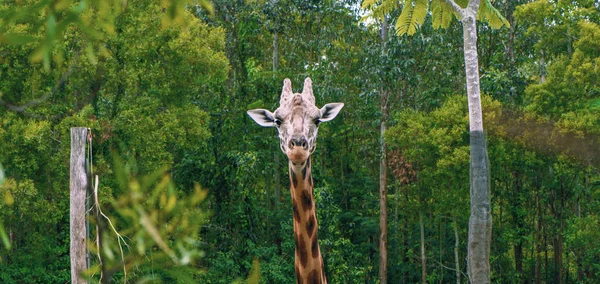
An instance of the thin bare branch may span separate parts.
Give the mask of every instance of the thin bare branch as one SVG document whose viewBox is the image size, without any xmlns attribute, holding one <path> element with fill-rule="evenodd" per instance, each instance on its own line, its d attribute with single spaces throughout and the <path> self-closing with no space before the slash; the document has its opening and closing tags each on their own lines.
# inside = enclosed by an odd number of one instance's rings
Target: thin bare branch
<svg viewBox="0 0 600 284">
<path fill-rule="evenodd" d="M 125 284 L 127 281 L 127 274 L 126 263 L 124 257 L 124 253 L 123 248 L 121 244 L 122 243 L 130 249 L 130 247 L 125 240 L 121 234 L 119 234 L 108 216 L 106 216 L 102 211 L 98 199 L 98 177 L 96 174 L 95 178 L 94 191 L 94 203 L 98 213 L 107 220 L 111 228 L 117 237 L 119 247 L 123 266 L 124 277 L 123 280 Z M 98 257 L 102 265 L 102 260 L 100 254 L 100 228 L 98 225 L 97 228 L 96 243 L 98 251 Z M 100 281 L 106 275 L 101 275 Z M 98 217 L 97 218 L 99 221 Z"/>
</svg>

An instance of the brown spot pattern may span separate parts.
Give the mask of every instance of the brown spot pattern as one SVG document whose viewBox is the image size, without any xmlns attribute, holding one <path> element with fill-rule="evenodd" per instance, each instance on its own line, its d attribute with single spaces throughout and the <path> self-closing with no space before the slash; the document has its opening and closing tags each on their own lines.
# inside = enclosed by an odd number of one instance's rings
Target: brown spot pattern
<svg viewBox="0 0 600 284">
<path fill-rule="evenodd" d="M 319 252 L 318 239 L 316 235 L 315 236 L 312 240 L 311 246 L 312 256 L 314 258 L 318 258 L 319 256 Z"/>
<path fill-rule="evenodd" d="M 312 209 L 313 204 L 312 203 L 312 197 L 308 190 L 303 190 L 301 194 L 302 201 L 303 207 L 306 210 L 308 210 Z"/>
<path fill-rule="evenodd" d="M 309 238 L 312 238 L 312 236 L 315 230 L 316 226 L 316 219 L 314 215 L 311 215 L 308 219 L 306 224 L 306 228 Z"/>
<path fill-rule="evenodd" d="M 308 261 L 308 253 L 304 239 L 300 236 L 296 236 L 296 238 L 298 242 L 298 244 L 296 248 L 297 255 L 302 266 L 304 269 L 307 265 Z"/>
<path fill-rule="evenodd" d="M 305 167 L 302 169 L 303 179 L 304 180 L 306 180 L 307 176 L 307 170 L 310 169 L 311 165 L 311 159 L 309 159 L 311 158 L 307 159 Z"/>
<path fill-rule="evenodd" d="M 293 171 L 289 171 L 291 172 L 291 176 L 294 189 L 295 188 L 297 188 L 298 181 L 296 177 L 296 175 Z"/>
<path fill-rule="evenodd" d="M 296 253 L 297 253 L 299 244 L 299 237 L 298 235 L 294 235 L 294 240 L 296 249 Z"/>
<path fill-rule="evenodd" d="M 297 203 L 295 199 L 293 201 L 293 215 L 294 219 L 296 222 L 300 222 L 300 215 L 297 207 Z"/>
<path fill-rule="evenodd" d="M 307 168 L 306 165 L 302 170 L 302 177 L 304 181 L 306 178 Z"/>
<path fill-rule="evenodd" d="M 297 265 L 295 268 L 296 278 L 296 283 L 298 283 L 296 284 L 301 283 L 301 279 L 299 267 Z"/>
<path fill-rule="evenodd" d="M 317 270 L 318 269 L 313 269 L 308 275 L 307 279 L 307 283 L 312 284 L 317 284 L 321 283 L 321 279 L 319 274 Z"/>
</svg>

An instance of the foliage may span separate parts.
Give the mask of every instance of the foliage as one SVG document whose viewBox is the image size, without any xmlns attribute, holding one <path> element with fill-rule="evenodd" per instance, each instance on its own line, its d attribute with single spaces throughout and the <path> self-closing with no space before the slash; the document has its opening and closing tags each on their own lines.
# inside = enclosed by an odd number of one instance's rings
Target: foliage
<svg viewBox="0 0 600 284">
<path fill-rule="evenodd" d="M 454 17 L 456 17 L 460 20 L 459 12 L 452 5 L 463 8 L 467 6 L 468 1 L 456 1 L 452 0 L 448 1 L 442 0 L 409 0 L 402 3 L 401 13 L 396 20 L 395 28 L 397 35 L 414 35 L 417 29 L 424 24 L 426 16 L 430 13 L 432 20 L 432 25 L 434 29 L 443 28 L 448 28 Z M 503 26 L 509 27 L 510 23 L 505 18 L 497 9 L 492 6 L 490 0 L 482 0 L 477 15 L 478 20 L 487 22 L 492 28 L 497 29 Z M 371 12 L 370 16 L 363 17 L 363 21 L 373 17 L 377 19 L 382 19 L 387 16 L 394 10 L 398 8 L 395 1 L 385 0 L 381 1 L 373 0 L 363 0 L 361 7 Z"/>
<path fill-rule="evenodd" d="M 205 254 L 199 250 L 199 233 L 201 226 L 207 223 L 209 214 L 199 205 L 207 197 L 207 191 L 196 185 L 193 192 L 188 196 L 183 198 L 168 174 L 163 168 L 138 179 L 130 174 L 131 165 L 125 165 L 116 158 L 115 165 L 115 173 L 123 194 L 110 202 L 97 201 L 93 222 L 96 226 L 96 243 L 88 243 L 90 253 L 97 256 L 97 263 L 83 273 L 95 281 L 110 282 L 120 282 L 121 276 L 123 282 L 135 281 L 171 282 L 175 280 L 193 283 L 201 271 L 194 267 L 198 259 Z M 106 215 L 102 212 L 111 212 Z"/>
<path fill-rule="evenodd" d="M 35 51 L 31 52 L 30 59 L 34 62 L 43 62 L 44 70 L 49 71 L 52 58 L 58 65 L 63 61 L 62 55 L 54 53 L 55 45 L 59 44 L 64 40 L 64 36 L 71 27 L 76 27 L 84 38 L 86 55 L 91 62 L 97 61 L 95 48 L 100 48 L 100 53 L 105 52 L 102 42 L 107 35 L 114 35 L 117 29 L 115 24 L 120 15 L 130 9 L 135 9 L 135 1 L 131 3 L 133 7 L 131 7 L 129 1 L 107 0 L 74 1 L 68 0 L 54 1 L 40 0 L 27 0 L 23 1 L 11 1 L 0 6 L 0 10 L 3 20 L 0 24 L 0 43 L 17 45 L 32 43 L 36 46 Z M 191 5 L 205 9 L 210 12 L 214 11 L 212 5 L 206 0 L 193 1 L 187 0 L 167 0 L 160 4 L 164 11 L 161 19 L 163 26 L 167 26 L 174 22 L 185 24 L 186 5 Z"/>
<path fill-rule="evenodd" d="M 428 282 L 457 282 L 456 267 L 463 283 L 466 279 L 468 200 L 468 135 L 467 100 L 464 93 L 464 58 L 457 52 L 463 45 L 462 28 L 448 1 L 430 1 L 422 23 L 412 16 L 407 27 L 415 28 L 414 35 L 389 37 L 383 53 L 378 26 L 368 19 L 356 24 L 363 15 L 379 22 L 385 14 L 396 21 L 412 1 L 363 1 L 373 12 L 364 12 L 352 1 L 280 0 L 276 1 L 214 1 L 214 15 L 191 2 L 132 0 L 122 9 L 121 2 L 77 1 L 87 5 L 79 15 L 68 12 L 78 7 L 68 1 L 17 1 L 0 3 L 2 21 L 2 41 L 14 34 L 13 44 L 0 44 L 0 163 L 4 169 L 4 181 L 0 187 L 0 239 L 0 282 L 64 283 L 70 281 L 68 231 L 69 127 L 84 126 L 92 128 L 92 171 L 100 176 L 99 192 L 102 209 L 131 248 L 124 246 L 128 280 L 185 281 L 207 283 L 238 283 L 250 275 L 252 280 L 264 283 L 293 283 L 294 246 L 287 163 L 277 144 L 276 133 L 256 126 L 244 113 L 251 108 L 273 108 L 278 104 L 283 78 L 290 77 L 297 92 L 304 77 L 311 76 L 318 106 L 331 102 L 344 102 L 346 106 L 337 120 L 321 127 L 313 160 L 319 239 L 330 283 L 372 283 L 378 277 L 378 199 L 380 91 L 383 86 L 390 90 L 389 150 L 388 213 L 388 278 L 403 283 L 421 282 L 420 227 L 422 223 Z M 492 282 L 589 282 L 598 277 L 597 245 L 600 162 L 597 71 L 599 13 L 591 1 L 491 2 L 497 9 L 479 13 L 479 48 L 483 112 L 490 154 L 494 235 L 491 253 Z M 92 219 L 100 222 L 104 244 L 105 282 L 125 279 L 117 238 L 104 218 Z M 62 31 L 55 31 L 47 63 L 31 60 L 48 36 L 48 18 L 53 14 Z M 202 203 L 191 206 L 197 183 L 209 192 Z M 40 12 L 8 18 L 8 13 L 32 8 L 36 3 L 45 4 Z M 510 24 L 506 29 L 491 29 L 497 12 Z M 196 256 L 187 266 L 180 265 L 184 251 Z M 127 161 L 120 170 L 113 162 L 113 153 Z M 177 2 L 177 18 L 163 22 Z M 97 281 L 101 268 L 95 266 L 90 272 Z M 105 6 L 111 12 L 103 18 L 99 14 Z"/>
<path fill-rule="evenodd" d="M 407 2 L 407 4 L 402 11 L 395 24 L 396 31 L 399 35 L 404 34 L 413 35 L 416 31 L 416 29 L 424 23 L 428 8 L 428 0 L 416 0 L 412 2 Z"/>
<path fill-rule="evenodd" d="M 52 68 L 46 71 L 42 63 L 30 62 L 29 55 L 37 48 L 34 42 L 18 45 L 1 45 L 3 59 L 1 68 L 3 75 L 0 103 L 4 111 L 0 113 L 0 139 L 2 146 L 0 162 L 5 168 L 6 180 L 2 197 L 10 193 L 14 201 L 12 206 L 2 206 L 1 215 L 11 246 L 11 252 L 0 251 L 3 263 L 0 273 L 1 282 L 14 282 L 16 278 L 28 282 L 41 281 L 47 283 L 66 282 L 70 277 L 69 268 L 68 219 L 69 197 L 68 193 L 69 127 L 86 125 L 93 131 L 93 171 L 101 176 L 100 193 L 104 199 L 112 200 L 130 193 L 115 180 L 115 170 L 110 162 L 112 148 L 128 159 L 137 160 L 130 170 L 133 175 L 146 175 L 163 165 L 178 165 L 189 152 L 205 153 L 209 136 L 209 115 L 197 106 L 227 77 L 228 63 L 224 53 L 224 35 L 222 30 L 207 26 L 187 11 L 183 16 L 187 24 L 175 23 L 163 29 L 160 16 L 161 4 L 150 1 L 128 1 L 129 8 L 114 18 L 114 33 L 105 35 L 95 61 L 86 60 L 84 56 L 87 43 L 83 30 L 71 25 L 64 29 L 61 39 L 53 43 L 52 54 L 63 56 L 63 61 L 52 61 Z M 196 180 L 185 181 L 180 170 L 173 169 L 174 185 L 178 192 L 185 194 L 184 188 L 192 188 Z M 158 36 L 149 37 L 139 32 L 141 28 Z M 101 22 L 89 22 L 95 29 L 101 29 Z M 30 31 L 36 36 L 41 36 L 42 31 Z M 19 23 L 8 28 L 20 28 Z"/>
<path fill-rule="evenodd" d="M 530 85 L 525 92 L 529 104 L 527 110 L 537 114 L 544 114 L 556 119 L 561 113 L 570 112 L 569 116 L 562 118 L 567 119 L 582 115 L 574 115 L 573 111 L 582 112 L 589 111 L 593 105 L 593 101 L 600 97 L 600 88 L 598 84 L 600 55 L 597 51 L 599 47 L 595 38 L 600 31 L 600 24 L 584 21 L 580 21 L 577 39 L 573 44 L 574 51 L 569 55 L 560 55 L 554 59 L 548 68 L 548 76 L 546 82 Z M 586 131 L 595 131 L 589 126 Z"/>
</svg>

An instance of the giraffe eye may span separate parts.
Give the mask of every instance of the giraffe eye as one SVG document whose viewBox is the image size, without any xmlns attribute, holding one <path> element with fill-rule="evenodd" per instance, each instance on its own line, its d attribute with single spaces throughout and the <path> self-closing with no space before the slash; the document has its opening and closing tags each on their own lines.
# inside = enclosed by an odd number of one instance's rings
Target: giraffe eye
<svg viewBox="0 0 600 284">
<path fill-rule="evenodd" d="M 275 119 L 275 124 L 276 122 L 277 127 L 281 126 L 282 123 L 281 120 L 277 119 Z"/>
</svg>

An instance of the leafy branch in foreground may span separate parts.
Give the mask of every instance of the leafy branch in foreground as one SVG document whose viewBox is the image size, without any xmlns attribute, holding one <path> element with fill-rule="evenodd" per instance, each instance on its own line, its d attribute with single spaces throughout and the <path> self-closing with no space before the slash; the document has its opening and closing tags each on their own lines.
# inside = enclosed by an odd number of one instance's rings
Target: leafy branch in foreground
<svg viewBox="0 0 600 284">
<path fill-rule="evenodd" d="M 0 23 L 0 44 L 22 45 L 33 42 L 36 47 L 35 51 L 29 57 L 34 62 L 42 62 L 45 70 L 49 70 L 52 56 L 56 62 L 62 60 L 53 53 L 55 44 L 64 39 L 64 34 L 72 25 L 82 31 L 82 35 L 91 43 L 85 46 L 85 51 L 91 62 L 95 61 L 95 48 L 106 49 L 102 43 L 106 35 L 115 34 L 117 18 L 122 14 L 127 12 L 131 13 L 143 6 L 133 1 L 109 0 L 84 0 L 80 1 L 66 0 L 51 1 L 47 0 L 24 0 L 16 5 L 10 4 L 0 4 L 0 15 L 3 19 Z M 186 9 L 190 7 L 201 8 L 205 10 L 210 14 L 214 14 L 212 4 L 207 0 L 164 0 L 159 4 L 163 7 L 161 21 L 164 28 L 174 23 L 186 24 L 186 20 L 184 16 Z"/>
<path fill-rule="evenodd" d="M 193 283 L 202 270 L 195 265 L 195 260 L 204 256 L 203 252 L 199 250 L 199 228 L 208 221 L 209 214 L 198 205 L 207 197 L 207 191 L 196 185 L 193 192 L 187 197 L 181 197 L 165 168 L 160 169 L 149 175 L 139 178 L 131 174 L 128 167 L 116 159 L 115 170 L 119 184 L 123 193 L 109 204 L 102 204 L 102 208 L 96 207 L 92 221 L 96 226 L 96 243 L 87 243 L 90 253 L 97 256 L 97 262 L 84 273 L 87 278 L 104 283 L 121 281 L 125 282 L 136 281 L 171 282 L 175 279 Z"/>
</svg>

